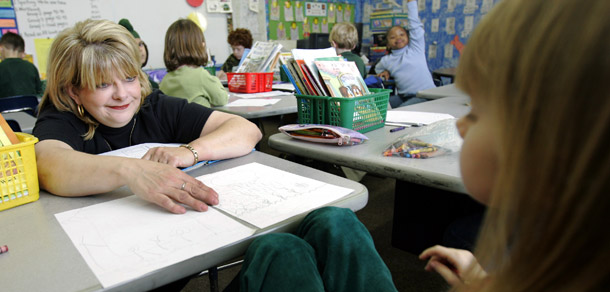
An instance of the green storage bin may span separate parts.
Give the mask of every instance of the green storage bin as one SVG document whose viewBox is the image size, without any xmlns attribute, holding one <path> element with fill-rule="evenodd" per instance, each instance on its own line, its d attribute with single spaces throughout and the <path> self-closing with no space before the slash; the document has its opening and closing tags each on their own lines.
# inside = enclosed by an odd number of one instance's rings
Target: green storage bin
<svg viewBox="0 0 610 292">
<path fill-rule="evenodd" d="M 211 74 L 209 75 L 216 76 L 216 67 L 211 66 L 209 67 L 203 67 Z"/>
<path fill-rule="evenodd" d="M 355 130 L 362 133 L 384 127 L 385 123 L 389 97 L 391 90 L 387 89 L 369 88 L 371 94 L 363 96 L 347 98 L 341 97 L 314 96 L 308 95 L 295 95 L 297 98 L 299 123 L 324 124 L 339 126 Z"/>
</svg>

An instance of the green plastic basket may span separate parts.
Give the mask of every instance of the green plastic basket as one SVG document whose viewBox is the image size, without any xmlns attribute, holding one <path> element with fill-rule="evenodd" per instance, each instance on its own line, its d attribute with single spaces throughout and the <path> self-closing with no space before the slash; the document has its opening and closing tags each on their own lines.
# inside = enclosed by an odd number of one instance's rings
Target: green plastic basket
<svg viewBox="0 0 610 292">
<path fill-rule="evenodd" d="M 362 133 L 384 127 L 385 123 L 388 104 L 389 94 L 391 90 L 385 89 L 369 88 L 371 94 L 363 96 L 347 98 L 341 97 L 335 97 L 302 95 L 296 94 L 298 106 L 298 115 L 299 123 L 306 124 L 325 124 L 339 126 L 355 130 Z"/>
</svg>

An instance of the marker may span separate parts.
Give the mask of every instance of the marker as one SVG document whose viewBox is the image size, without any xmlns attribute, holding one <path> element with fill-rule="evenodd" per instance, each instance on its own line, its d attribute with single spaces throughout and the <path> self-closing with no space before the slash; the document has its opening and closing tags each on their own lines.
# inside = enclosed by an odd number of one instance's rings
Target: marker
<svg viewBox="0 0 610 292">
<path fill-rule="evenodd" d="M 8 252 L 8 246 L 6 245 L 4 245 L 0 247 L 0 254 L 2 254 Z"/>
<path fill-rule="evenodd" d="M 401 127 L 394 128 L 389 131 L 393 133 L 394 132 L 395 132 L 406 129 L 408 127 L 404 126 L 399 126 Z"/>
</svg>

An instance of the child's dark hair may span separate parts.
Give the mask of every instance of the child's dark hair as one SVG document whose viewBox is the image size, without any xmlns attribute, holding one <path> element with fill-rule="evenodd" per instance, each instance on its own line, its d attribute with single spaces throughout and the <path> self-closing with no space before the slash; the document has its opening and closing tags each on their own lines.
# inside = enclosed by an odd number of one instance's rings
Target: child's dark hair
<svg viewBox="0 0 610 292">
<path fill-rule="evenodd" d="M 24 53 L 25 44 L 23 38 L 19 35 L 15 33 L 11 32 L 7 32 L 1 37 L 0 41 L 0 45 L 6 47 L 7 49 L 16 51 L 20 53 Z"/>
<path fill-rule="evenodd" d="M 227 42 L 231 45 L 240 45 L 244 47 L 245 48 L 250 48 L 252 47 L 253 39 L 251 34 L 249 30 L 244 28 L 239 28 L 232 31 L 230 32 L 228 36 Z"/>
<path fill-rule="evenodd" d="M 208 56 L 205 47 L 205 38 L 201 29 L 196 23 L 188 19 L 181 19 L 176 21 L 168 28 L 165 39 L 164 60 L 168 72 L 174 71 L 179 67 L 183 65 L 205 66 L 208 61 Z"/>
</svg>

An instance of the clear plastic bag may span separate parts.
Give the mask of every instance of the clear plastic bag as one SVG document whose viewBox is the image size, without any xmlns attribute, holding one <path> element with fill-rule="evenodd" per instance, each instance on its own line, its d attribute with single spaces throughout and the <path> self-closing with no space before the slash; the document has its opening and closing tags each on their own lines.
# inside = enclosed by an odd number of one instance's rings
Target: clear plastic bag
<svg viewBox="0 0 610 292">
<path fill-rule="evenodd" d="M 409 134 L 403 136 L 397 139 L 384 150 L 383 155 L 410 158 L 429 158 L 438 156 L 453 152 L 459 151 L 463 141 L 458 132 L 455 124 L 457 119 L 446 119 L 419 128 L 415 131 Z"/>
</svg>

